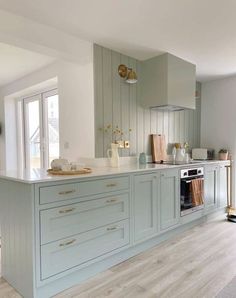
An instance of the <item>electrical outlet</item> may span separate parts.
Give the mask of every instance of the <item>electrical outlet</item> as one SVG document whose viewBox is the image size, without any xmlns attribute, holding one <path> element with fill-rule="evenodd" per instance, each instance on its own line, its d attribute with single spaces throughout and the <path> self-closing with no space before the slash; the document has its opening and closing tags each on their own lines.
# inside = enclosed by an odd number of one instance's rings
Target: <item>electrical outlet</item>
<svg viewBox="0 0 236 298">
<path fill-rule="evenodd" d="M 120 140 L 122 141 L 117 141 L 118 145 L 119 143 L 119 148 L 124 148 L 124 141 Z"/>
<path fill-rule="evenodd" d="M 64 149 L 69 149 L 69 142 L 65 142 L 64 145 Z"/>
<path fill-rule="evenodd" d="M 128 141 L 124 141 L 124 148 L 130 148 L 130 142 Z"/>
</svg>

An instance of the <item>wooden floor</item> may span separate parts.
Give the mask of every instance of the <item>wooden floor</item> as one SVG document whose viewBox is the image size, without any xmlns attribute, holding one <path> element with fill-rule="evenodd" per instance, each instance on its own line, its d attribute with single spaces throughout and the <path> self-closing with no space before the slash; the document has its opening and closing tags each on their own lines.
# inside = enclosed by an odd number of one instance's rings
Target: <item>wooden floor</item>
<svg viewBox="0 0 236 298">
<path fill-rule="evenodd" d="M 62 293 L 55 296 L 55 298 L 98 298 L 103 297 L 122 298 L 126 297 L 145 298 L 153 297 L 174 298 L 213 298 L 236 274 L 236 224 L 227 222 L 221 218 L 214 221 L 203 224 L 193 228 L 173 239 L 163 242 L 162 244 L 124 262 L 100 274 L 81 285 L 76 286 Z M 21 297 L 2 279 L 0 282 L 0 297 L 16 298 Z"/>
</svg>

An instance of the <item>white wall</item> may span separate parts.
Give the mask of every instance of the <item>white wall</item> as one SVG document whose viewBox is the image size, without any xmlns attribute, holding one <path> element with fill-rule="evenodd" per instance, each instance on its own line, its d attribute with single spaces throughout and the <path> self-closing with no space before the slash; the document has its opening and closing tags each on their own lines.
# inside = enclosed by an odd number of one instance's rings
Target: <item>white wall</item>
<svg viewBox="0 0 236 298">
<path fill-rule="evenodd" d="M 52 27 L 37 23 L 29 19 L 1 10 L 0 11 L 0 42 L 6 43 L 37 52 L 58 58 L 85 64 L 89 63 L 91 58 L 92 43 L 78 38 L 72 35 L 67 34 Z"/>
<path fill-rule="evenodd" d="M 12 169 L 17 167 L 16 150 L 16 144 L 13 144 L 13 135 L 15 139 L 15 123 L 14 104 L 14 99 L 26 94 L 30 94 L 36 90 L 40 90 L 43 81 L 49 82 L 54 81 L 53 78 L 57 77 L 59 97 L 60 151 L 60 155 L 71 160 L 76 160 L 80 157 L 95 157 L 94 116 L 93 76 L 93 57 L 91 52 L 90 63 L 73 63 L 62 61 L 56 62 L 13 83 L 6 86 L 0 90 L 0 122 L 4 123 L 6 129 L 0 137 L 0 168 Z"/>
<path fill-rule="evenodd" d="M 1 10 L 0 11 L 0 42 L 6 43 L 60 59 L 76 63 L 78 66 L 66 65 L 50 69 L 48 73 L 41 71 L 36 75 L 29 76 L 17 81 L 0 91 L 0 123 L 3 123 L 3 128 L 5 123 L 4 97 L 10 94 L 18 91 L 22 88 L 26 88 L 35 83 L 41 81 L 40 78 L 45 79 L 50 72 L 58 73 L 58 80 L 60 80 L 59 92 L 61 97 L 60 106 L 61 110 L 60 114 L 61 142 L 61 151 L 64 156 L 73 159 L 83 155 L 90 157 L 94 157 L 94 110 L 93 106 L 94 102 L 93 93 L 93 44 L 89 42 L 68 34 L 46 25 L 40 24 L 29 19 Z M 4 129 L 0 137 L 0 169 L 5 167 L 5 134 Z M 64 149 L 64 142 L 69 142 L 69 149 Z"/>
<path fill-rule="evenodd" d="M 201 95 L 202 99 L 201 124 L 201 146 L 203 147 L 214 148 L 217 153 L 220 148 L 224 148 L 229 149 L 232 156 L 235 161 L 236 159 L 236 76 L 229 78 L 208 82 L 202 84 L 202 90 Z M 236 183 L 234 182 L 235 172 L 235 167 L 233 167 L 233 199 L 235 198 L 236 190 Z"/>
<path fill-rule="evenodd" d="M 94 120 L 94 97 L 93 74 L 93 60 L 89 64 L 83 65 L 65 63 L 61 64 L 59 73 L 58 74 L 58 84 L 60 107 L 59 105 L 60 113 L 60 150 L 61 156 L 70 160 L 76 160 L 80 157 L 95 157 L 95 143 Z"/>
</svg>

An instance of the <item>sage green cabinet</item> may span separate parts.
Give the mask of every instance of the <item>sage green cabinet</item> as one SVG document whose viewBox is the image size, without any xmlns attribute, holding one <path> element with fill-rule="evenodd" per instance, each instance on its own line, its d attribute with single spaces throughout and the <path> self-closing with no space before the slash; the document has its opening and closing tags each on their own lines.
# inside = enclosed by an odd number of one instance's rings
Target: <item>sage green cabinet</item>
<svg viewBox="0 0 236 298">
<path fill-rule="evenodd" d="M 158 233 L 158 222 L 157 220 L 158 216 L 157 212 L 158 200 L 159 195 L 158 194 L 159 190 L 160 178 L 160 173 L 151 173 L 149 174 L 142 174 L 134 176 L 134 241 L 137 242 L 151 237 Z"/>
<path fill-rule="evenodd" d="M 226 207 L 227 205 L 227 167 L 226 169 L 225 165 L 220 165 L 219 168 L 219 177 L 218 181 L 219 185 L 218 190 L 218 207 Z"/>
<path fill-rule="evenodd" d="M 209 165 L 204 167 L 204 179 L 205 177 L 204 184 L 204 196 L 205 212 L 206 214 L 211 212 L 215 210 L 217 207 L 217 198 L 218 178 L 218 174 L 219 170 L 218 166 L 214 165 Z"/>
<path fill-rule="evenodd" d="M 179 223 L 180 215 L 180 202 L 179 179 L 179 171 L 174 169 L 175 170 L 166 170 L 161 172 L 160 185 L 160 226 L 161 230 L 169 229 L 170 228 L 178 224 Z"/>
</svg>

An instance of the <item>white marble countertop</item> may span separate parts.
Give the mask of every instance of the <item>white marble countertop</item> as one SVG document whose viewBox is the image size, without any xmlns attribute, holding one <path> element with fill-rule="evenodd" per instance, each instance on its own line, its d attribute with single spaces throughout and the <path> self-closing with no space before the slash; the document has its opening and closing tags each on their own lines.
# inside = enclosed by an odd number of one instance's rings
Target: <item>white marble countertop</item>
<svg viewBox="0 0 236 298">
<path fill-rule="evenodd" d="M 176 168 L 186 168 L 186 167 L 190 168 L 198 166 L 202 166 L 208 164 L 213 164 L 215 163 L 228 165 L 229 161 L 212 160 L 212 161 L 193 162 L 189 164 L 176 165 L 166 164 L 155 164 L 149 163 L 144 165 L 136 164 L 123 165 L 118 168 L 114 168 L 106 166 L 102 167 L 92 167 L 92 173 L 83 175 L 77 175 L 61 176 L 49 175 L 45 169 L 35 169 L 28 171 L 24 170 L 20 171 L 0 171 L 0 178 L 4 179 L 9 180 L 32 184 L 37 183 L 57 181 L 64 181 L 74 179 L 82 180 L 83 179 L 97 177 L 102 176 L 106 176 L 120 174 L 125 174 L 139 172 L 143 172 L 157 170 Z"/>
</svg>

